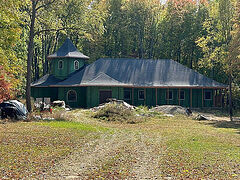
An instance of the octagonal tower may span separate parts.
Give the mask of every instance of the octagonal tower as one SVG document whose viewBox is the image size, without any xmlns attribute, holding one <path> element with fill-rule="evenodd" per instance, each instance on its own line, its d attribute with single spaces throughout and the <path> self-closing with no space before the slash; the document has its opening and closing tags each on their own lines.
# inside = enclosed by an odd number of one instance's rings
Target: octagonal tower
<svg viewBox="0 0 240 180">
<path fill-rule="evenodd" d="M 60 79 L 64 79 L 70 74 L 84 66 L 85 62 L 85 61 L 89 59 L 89 57 L 78 51 L 76 47 L 73 45 L 72 41 L 68 38 L 67 38 L 61 47 L 53 54 L 48 56 L 48 60 L 50 61 L 50 74 L 54 75 L 55 77 Z"/>
</svg>

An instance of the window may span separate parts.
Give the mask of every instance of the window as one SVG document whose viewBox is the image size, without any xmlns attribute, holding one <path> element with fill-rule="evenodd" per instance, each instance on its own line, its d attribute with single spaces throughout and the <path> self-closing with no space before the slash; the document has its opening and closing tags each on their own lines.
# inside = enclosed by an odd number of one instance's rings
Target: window
<svg viewBox="0 0 240 180">
<path fill-rule="evenodd" d="M 58 62 L 58 69 L 63 69 L 63 61 L 61 60 L 59 61 Z"/>
<path fill-rule="evenodd" d="M 74 69 L 77 70 L 79 69 L 79 61 L 75 60 L 77 61 L 74 61 Z"/>
<path fill-rule="evenodd" d="M 181 90 L 180 93 L 180 100 L 184 100 L 185 98 L 185 91 Z"/>
<path fill-rule="evenodd" d="M 67 100 L 70 102 L 76 102 L 77 100 L 77 95 L 76 91 L 72 90 L 70 90 L 69 92 L 68 90 L 67 96 Z"/>
<path fill-rule="evenodd" d="M 204 99 L 207 100 L 211 100 L 212 98 L 212 92 L 210 91 L 205 91 L 204 95 Z"/>
<path fill-rule="evenodd" d="M 124 100 L 130 100 L 131 98 L 131 91 L 129 90 L 124 90 Z"/>
<path fill-rule="evenodd" d="M 173 93 L 170 89 L 170 91 L 167 91 L 166 94 L 166 99 L 171 100 L 173 99 Z"/>
<path fill-rule="evenodd" d="M 138 100 L 144 100 L 145 99 L 144 94 L 144 90 L 139 90 L 138 93 Z"/>
</svg>

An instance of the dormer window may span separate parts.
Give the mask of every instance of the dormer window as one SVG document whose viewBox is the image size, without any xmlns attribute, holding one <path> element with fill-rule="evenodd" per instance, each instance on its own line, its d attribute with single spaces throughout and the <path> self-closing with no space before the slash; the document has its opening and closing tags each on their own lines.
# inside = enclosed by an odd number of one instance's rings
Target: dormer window
<svg viewBox="0 0 240 180">
<path fill-rule="evenodd" d="M 77 61 L 74 61 L 74 69 L 77 70 L 79 69 L 79 61 L 75 60 Z"/>
<path fill-rule="evenodd" d="M 61 60 L 59 61 L 58 62 L 58 69 L 63 69 L 63 61 Z"/>
</svg>

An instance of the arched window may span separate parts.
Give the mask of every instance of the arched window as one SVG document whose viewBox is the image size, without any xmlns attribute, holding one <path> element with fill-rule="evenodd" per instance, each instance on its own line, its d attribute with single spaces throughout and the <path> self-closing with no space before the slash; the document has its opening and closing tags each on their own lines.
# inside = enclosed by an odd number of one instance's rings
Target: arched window
<svg viewBox="0 0 240 180">
<path fill-rule="evenodd" d="M 58 62 L 58 69 L 63 69 L 63 61 L 61 60 L 59 61 Z"/>
<path fill-rule="evenodd" d="M 74 62 L 74 69 L 77 70 L 79 69 L 79 63 L 76 59 Z"/>
<path fill-rule="evenodd" d="M 73 90 L 69 90 L 67 93 L 67 98 L 68 102 L 76 102 L 77 100 L 77 95 L 76 91 Z"/>
</svg>

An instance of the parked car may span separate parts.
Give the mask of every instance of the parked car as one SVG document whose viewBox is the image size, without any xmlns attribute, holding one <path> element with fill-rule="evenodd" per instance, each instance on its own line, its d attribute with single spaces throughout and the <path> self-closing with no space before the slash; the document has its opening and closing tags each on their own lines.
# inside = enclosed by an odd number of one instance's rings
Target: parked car
<svg viewBox="0 0 240 180">
<path fill-rule="evenodd" d="M 7 118 L 9 118 L 19 120 L 25 120 L 27 117 L 28 112 L 25 106 L 20 102 L 16 100 L 8 100 L 10 101 L 6 101 L 0 104 L 0 116 L 2 119 Z"/>
</svg>

